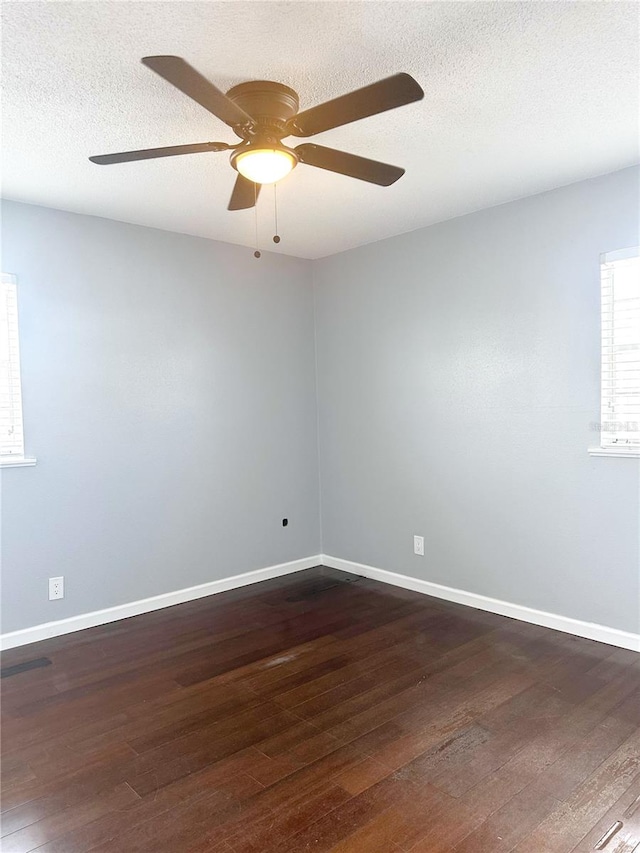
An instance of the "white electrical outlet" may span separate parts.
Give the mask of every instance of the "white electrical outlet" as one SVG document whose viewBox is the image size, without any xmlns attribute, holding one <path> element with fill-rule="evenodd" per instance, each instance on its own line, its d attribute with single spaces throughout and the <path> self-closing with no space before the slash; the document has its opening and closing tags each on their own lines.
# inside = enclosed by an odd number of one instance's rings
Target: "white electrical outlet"
<svg viewBox="0 0 640 853">
<path fill-rule="evenodd" d="M 49 578 L 49 600 L 61 599 L 64 598 L 64 578 L 62 575 L 61 577 Z"/>
<path fill-rule="evenodd" d="M 415 535 L 414 538 L 414 554 L 424 556 L 424 537 Z"/>
</svg>

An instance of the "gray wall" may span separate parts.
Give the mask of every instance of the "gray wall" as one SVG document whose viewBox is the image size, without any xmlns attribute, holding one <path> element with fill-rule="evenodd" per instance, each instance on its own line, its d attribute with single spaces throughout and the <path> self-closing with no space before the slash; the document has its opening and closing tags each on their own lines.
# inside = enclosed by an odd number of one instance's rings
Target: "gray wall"
<svg viewBox="0 0 640 853">
<path fill-rule="evenodd" d="M 266 254 L 257 262 L 249 250 L 186 236 L 8 202 L 3 207 L 3 270 L 18 274 L 27 451 L 39 458 L 37 467 L 2 471 L 3 628 L 9 631 L 166 592 L 320 552 L 632 632 L 640 629 L 640 464 L 632 459 L 589 458 L 585 448 L 596 444 L 599 401 L 599 253 L 638 243 L 638 169 L 630 169 L 407 234 L 314 263 L 317 378 L 314 372 L 314 319 L 310 262 Z M 67 579 L 64 601 L 47 602 L 47 577 L 62 574 Z M 323 544 L 319 534 L 316 377 L 318 383 Z M 426 557 L 412 555 L 412 536 L 425 535 Z"/>
<path fill-rule="evenodd" d="M 2 471 L 3 632 L 167 592 L 319 552 L 320 548 L 312 285 L 309 262 L 266 253 L 258 262 L 250 250 L 196 238 L 9 202 L 3 205 L 3 270 L 18 275 L 27 452 L 38 457 L 37 467 Z M 47 577 L 65 575 L 66 595 L 63 601 L 47 601 Z"/>
<path fill-rule="evenodd" d="M 640 629 L 639 497 L 640 466 L 635 459 L 589 458 L 586 447 L 599 444 L 590 424 L 599 420 L 599 253 L 638 243 L 638 169 L 628 169 L 340 254 L 314 263 L 317 332 L 323 544 L 325 553 L 520 604 L 631 631 Z M 413 534 L 424 534 L 426 557 L 413 556 Z"/>
</svg>

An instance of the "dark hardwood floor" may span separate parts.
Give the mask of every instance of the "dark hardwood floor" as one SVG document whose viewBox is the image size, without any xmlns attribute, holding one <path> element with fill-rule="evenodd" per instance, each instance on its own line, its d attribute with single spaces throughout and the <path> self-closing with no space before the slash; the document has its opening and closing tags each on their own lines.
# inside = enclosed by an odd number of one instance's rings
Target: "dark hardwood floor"
<svg viewBox="0 0 640 853">
<path fill-rule="evenodd" d="M 12 672 L 2 680 L 3 852 L 82 853 L 89 851 L 176 853 L 400 853 L 584 853 L 601 848 L 607 853 L 640 852 L 640 655 L 320 568 L 10 651 L 3 656 L 3 668 L 41 659 L 35 668 Z"/>
</svg>

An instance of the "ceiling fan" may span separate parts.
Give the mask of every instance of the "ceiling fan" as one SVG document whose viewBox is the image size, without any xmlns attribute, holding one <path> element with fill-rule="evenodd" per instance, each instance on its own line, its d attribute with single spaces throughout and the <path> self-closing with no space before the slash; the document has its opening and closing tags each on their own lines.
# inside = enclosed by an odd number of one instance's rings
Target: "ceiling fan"
<svg viewBox="0 0 640 853">
<path fill-rule="evenodd" d="M 235 86 L 224 94 L 179 56 L 144 56 L 144 64 L 231 127 L 241 141 L 234 145 L 221 142 L 209 142 L 124 152 L 90 157 L 91 162 L 103 165 L 185 154 L 231 150 L 231 164 L 238 174 L 228 207 L 232 210 L 251 208 L 256 204 L 261 184 L 274 183 L 283 178 L 299 163 L 316 167 L 383 186 L 390 186 L 404 174 L 404 169 L 312 143 L 306 143 L 290 149 L 281 142 L 287 136 L 306 137 L 422 99 L 425 94 L 416 81 L 407 73 L 399 73 L 299 113 L 299 100 L 296 91 L 282 84 L 269 81 L 250 81 Z"/>
</svg>

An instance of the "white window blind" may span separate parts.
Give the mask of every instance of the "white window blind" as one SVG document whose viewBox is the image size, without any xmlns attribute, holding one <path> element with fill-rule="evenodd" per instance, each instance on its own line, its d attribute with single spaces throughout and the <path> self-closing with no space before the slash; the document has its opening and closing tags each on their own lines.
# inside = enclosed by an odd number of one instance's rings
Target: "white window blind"
<svg viewBox="0 0 640 853">
<path fill-rule="evenodd" d="M 16 280 L 14 276 L 3 273 L 1 279 L 0 302 L 0 459 L 24 459 L 24 446 L 20 373 L 18 327 L 17 292 Z"/>
<path fill-rule="evenodd" d="M 638 247 L 604 254 L 601 259 L 601 296 L 602 352 L 601 375 L 601 447 L 626 447 L 630 450 L 640 448 L 640 260 Z"/>
</svg>

